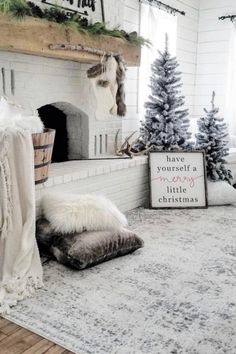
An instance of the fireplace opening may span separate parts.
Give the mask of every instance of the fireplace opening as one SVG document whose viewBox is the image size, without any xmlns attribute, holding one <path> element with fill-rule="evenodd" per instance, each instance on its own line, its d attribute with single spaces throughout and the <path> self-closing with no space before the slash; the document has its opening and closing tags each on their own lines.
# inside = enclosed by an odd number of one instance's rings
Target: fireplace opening
<svg viewBox="0 0 236 354">
<path fill-rule="evenodd" d="M 52 156 L 52 162 L 61 162 L 68 161 L 68 142 L 67 123 L 67 119 L 66 114 L 56 107 L 52 105 L 46 105 L 38 109 L 39 116 L 44 124 L 45 128 L 55 129 L 56 131 L 54 144 Z"/>
<path fill-rule="evenodd" d="M 44 124 L 45 128 L 55 129 L 56 131 L 55 139 L 52 157 L 52 162 L 64 162 L 70 160 L 76 160 L 86 158 L 89 156 L 89 120 L 87 115 L 80 109 L 70 103 L 64 102 L 56 102 L 54 103 L 48 104 L 38 108 L 38 113 Z"/>
</svg>

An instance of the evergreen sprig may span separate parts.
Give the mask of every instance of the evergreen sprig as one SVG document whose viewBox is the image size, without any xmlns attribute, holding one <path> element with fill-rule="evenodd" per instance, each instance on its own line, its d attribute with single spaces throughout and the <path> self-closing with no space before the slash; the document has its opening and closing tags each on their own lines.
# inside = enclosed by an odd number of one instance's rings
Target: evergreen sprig
<svg viewBox="0 0 236 354">
<path fill-rule="evenodd" d="M 82 17 L 76 14 L 71 16 L 56 6 L 45 9 L 41 9 L 40 7 L 36 5 L 32 2 L 24 0 L 0 0 L 0 12 L 7 14 L 9 14 L 18 19 L 22 19 L 26 16 L 31 16 L 35 18 L 45 19 L 49 21 L 55 22 L 59 24 L 62 24 L 69 28 L 77 30 L 83 33 L 87 33 L 93 35 L 105 35 L 120 38 L 126 40 L 134 45 L 141 46 L 145 45 L 150 46 L 151 42 L 140 36 L 138 36 L 137 32 L 133 32 L 129 33 L 117 27 L 113 29 L 108 29 L 104 23 L 98 22 L 93 24 L 89 24 L 87 18 Z"/>
<path fill-rule="evenodd" d="M 12 0 L 0 0 L 0 11 L 4 13 L 9 13 L 11 10 Z"/>
</svg>

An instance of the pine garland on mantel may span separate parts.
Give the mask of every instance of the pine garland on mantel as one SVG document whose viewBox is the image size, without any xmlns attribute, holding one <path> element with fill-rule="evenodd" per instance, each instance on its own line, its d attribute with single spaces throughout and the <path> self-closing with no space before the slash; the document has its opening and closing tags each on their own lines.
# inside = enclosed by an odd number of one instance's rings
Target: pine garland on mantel
<svg viewBox="0 0 236 354">
<path fill-rule="evenodd" d="M 113 29 L 108 29 L 105 24 L 106 23 L 97 22 L 93 24 L 90 24 L 87 19 L 77 14 L 70 16 L 67 15 L 65 11 L 62 10 L 58 7 L 52 7 L 48 9 L 42 9 L 36 5 L 32 2 L 24 0 L 0 0 L 0 12 L 10 15 L 18 19 L 22 19 L 26 16 L 43 19 L 65 25 L 68 28 L 74 29 L 86 34 L 97 35 L 105 35 L 109 36 L 123 39 L 137 46 L 150 45 L 150 41 L 138 35 L 135 31 L 129 33 L 117 27 Z"/>
</svg>

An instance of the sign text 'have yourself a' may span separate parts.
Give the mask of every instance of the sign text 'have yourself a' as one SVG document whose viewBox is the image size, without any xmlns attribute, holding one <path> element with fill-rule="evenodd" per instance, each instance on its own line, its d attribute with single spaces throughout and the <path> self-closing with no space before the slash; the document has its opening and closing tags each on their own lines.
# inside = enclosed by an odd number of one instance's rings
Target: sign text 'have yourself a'
<svg viewBox="0 0 236 354">
<path fill-rule="evenodd" d="M 169 151 L 171 152 L 150 152 L 150 172 L 151 194 L 151 207 L 156 208 L 182 208 L 207 207 L 206 187 L 205 162 L 204 153 L 200 151 L 182 152 Z"/>
</svg>

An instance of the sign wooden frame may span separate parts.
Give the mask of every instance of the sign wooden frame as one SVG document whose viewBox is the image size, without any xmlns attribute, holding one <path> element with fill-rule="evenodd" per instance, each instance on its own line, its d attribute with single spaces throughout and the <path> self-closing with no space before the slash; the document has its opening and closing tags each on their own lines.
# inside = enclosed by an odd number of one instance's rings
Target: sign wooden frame
<svg viewBox="0 0 236 354">
<path fill-rule="evenodd" d="M 205 155 L 204 151 L 154 151 L 149 153 L 149 170 L 150 192 L 150 207 L 153 209 L 178 209 L 201 208 L 208 208 L 207 187 L 207 182 L 205 160 Z"/>
<path fill-rule="evenodd" d="M 95 6 L 97 5 L 96 0 L 79 0 L 81 1 L 75 0 L 61 0 L 58 4 L 58 1 L 54 0 L 37 0 L 33 2 L 40 6 L 40 4 L 45 5 L 51 7 L 55 7 L 60 9 L 64 11 L 69 15 L 78 14 L 88 17 L 89 15 L 88 11 L 96 12 L 96 8 Z M 105 20 L 104 15 L 104 10 L 103 1 L 101 0 L 100 3 L 101 10 L 102 16 L 102 21 Z"/>
</svg>

